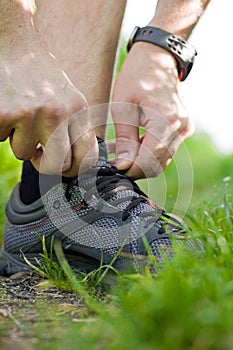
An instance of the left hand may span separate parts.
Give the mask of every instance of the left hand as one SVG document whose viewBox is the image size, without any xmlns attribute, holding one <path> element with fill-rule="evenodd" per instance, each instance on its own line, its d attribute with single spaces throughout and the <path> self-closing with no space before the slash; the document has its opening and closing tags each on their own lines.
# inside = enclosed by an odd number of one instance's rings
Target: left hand
<svg viewBox="0 0 233 350">
<path fill-rule="evenodd" d="M 158 176 L 168 164 L 181 142 L 193 133 L 194 128 L 186 113 L 179 96 L 178 88 L 179 82 L 177 71 L 176 62 L 172 55 L 165 50 L 155 45 L 143 42 L 139 42 L 134 44 L 124 62 L 113 89 L 112 106 L 112 114 L 116 132 L 116 143 L 111 148 L 115 150 L 116 156 L 114 163 L 120 170 L 129 169 L 126 174 L 135 179 Z M 139 126 L 144 127 L 144 135 L 139 138 Z"/>
</svg>

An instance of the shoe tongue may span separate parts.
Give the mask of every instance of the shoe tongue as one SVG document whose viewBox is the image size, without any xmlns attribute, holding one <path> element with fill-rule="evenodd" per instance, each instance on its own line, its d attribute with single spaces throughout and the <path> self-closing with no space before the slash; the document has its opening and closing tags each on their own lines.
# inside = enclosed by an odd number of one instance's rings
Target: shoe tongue
<svg viewBox="0 0 233 350">
<path fill-rule="evenodd" d="M 94 166 L 93 166 L 83 173 L 79 175 L 78 179 L 79 185 L 80 187 L 85 188 L 92 186 L 96 183 L 97 177 L 99 177 L 99 171 L 100 167 L 111 168 L 111 164 L 108 161 L 108 155 L 107 146 L 104 140 L 97 136 L 97 140 L 99 149 L 99 156 L 97 161 Z"/>
<path fill-rule="evenodd" d="M 108 161 L 108 152 L 106 144 L 102 138 L 98 137 L 97 138 L 99 149 L 99 157 L 97 161 L 95 166 L 98 167 L 111 167 L 111 166 Z"/>
</svg>

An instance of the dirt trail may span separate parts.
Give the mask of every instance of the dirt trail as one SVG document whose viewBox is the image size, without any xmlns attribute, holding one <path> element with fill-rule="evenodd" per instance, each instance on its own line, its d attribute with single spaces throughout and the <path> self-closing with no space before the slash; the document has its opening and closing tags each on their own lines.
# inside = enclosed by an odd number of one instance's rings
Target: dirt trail
<svg viewBox="0 0 233 350">
<path fill-rule="evenodd" d="M 45 289 L 40 287 L 41 282 L 41 278 L 36 275 L 26 274 L 17 274 L 9 278 L 0 278 L 0 349 L 5 350 L 30 350 L 34 349 L 38 341 L 38 323 L 44 329 L 39 332 L 43 333 L 43 339 L 50 338 L 50 333 L 46 334 L 48 327 L 47 326 L 56 320 L 61 319 L 63 315 L 68 315 L 71 320 L 76 321 L 87 312 L 84 304 L 82 300 L 77 294 L 59 290 L 50 286 Z"/>
</svg>

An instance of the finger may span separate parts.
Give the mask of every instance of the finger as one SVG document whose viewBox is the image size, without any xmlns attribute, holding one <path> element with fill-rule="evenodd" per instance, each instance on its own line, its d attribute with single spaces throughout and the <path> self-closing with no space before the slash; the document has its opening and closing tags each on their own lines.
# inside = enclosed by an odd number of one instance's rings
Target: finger
<svg viewBox="0 0 233 350">
<path fill-rule="evenodd" d="M 157 176 L 162 170 L 160 163 L 164 152 L 164 148 L 170 143 L 169 136 L 170 138 L 171 129 L 168 121 L 159 114 L 152 109 L 147 108 L 143 107 L 143 112 L 141 115 L 141 123 L 145 128 L 143 137 L 140 138 L 140 147 L 138 151 L 137 157 L 135 159 L 134 163 L 127 173 L 127 174 L 135 179 L 146 178 Z"/>
<path fill-rule="evenodd" d="M 6 140 L 7 138 L 11 136 L 13 132 L 11 128 L 6 128 L 8 129 L 4 128 L 1 128 L 0 126 L 0 142 L 2 142 Z"/>
<path fill-rule="evenodd" d="M 52 100 L 46 103 L 43 107 L 37 109 L 35 117 L 34 135 L 37 135 L 37 146 L 39 142 L 42 146 L 37 150 L 31 160 L 34 166 L 39 172 L 47 174 L 55 174 L 60 175 L 65 171 L 69 169 L 71 165 L 71 147 L 68 126 L 69 128 L 68 118 L 69 112 L 64 104 L 58 103 Z"/>
<path fill-rule="evenodd" d="M 13 134 L 14 128 L 14 123 L 12 123 L 12 119 L 10 114 L 9 113 L 4 111 L 3 107 L 1 105 L 0 118 L 0 142 L 4 141 Z"/>
<path fill-rule="evenodd" d="M 116 148 L 116 142 L 114 141 L 108 141 L 107 144 L 108 152 L 112 154 L 115 154 Z"/>
<path fill-rule="evenodd" d="M 36 146 L 38 142 L 33 138 L 33 136 L 29 137 L 31 134 L 31 129 L 24 127 L 26 128 L 24 128 L 20 126 L 16 126 L 12 131 L 10 137 L 10 142 L 12 150 L 16 158 L 17 158 L 21 160 L 28 160 L 32 158 L 35 154 L 36 150 Z"/>
<path fill-rule="evenodd" d="M 79 172 L 83 172 L 92 166 L 97 162 L 98 158 L 98 145 L 95 132 L 92 125 L 89 121 L 89 117 L 88 110 L 84 110 L 75 114 L 70 118 L 69 123 L 69 135 L 72 149 L 71 160 L 71 166 L 68 171 L 62 173 L 65 176 L 77 176 Z"/>
<path fill-rule="evenodd" d="M 171 126 L 167 119 L 162 116 L 158 113 L 153 110 L 148 108 L 144 108 L 141 117 L 141 122 L 145 127 L 145 132 L 143 138 L 141 139 L 141 143 L 139 151 L 134 163 L 127 174 L 135 179 L 144 178 L 148 178 L 152 177 L 157 176 L 162 172 L 163 168 L 161 162 L 164 156 L 164 153 L 167 153 L 167 148 L 171 141 L 174 136 L 173 133 L 177 131 Z"/>
<path fill-rule="evenodd" d="M 159 175 L 167 166 L 180 145 L 186 137 L 189 129 L 185 123 L 182 123 L 179 129 L 177 130 L 169 125 L 161 127 L 156 129 L 154 126 L 150 126 L 150 130 L 147 130 L 142 140 L 141 146 L 138 154 L 133 165 L 127 173 L 127 175 L 132 177 L 135 179 L 155 177 Z M 151 130 L 156 130 L 152 132 Z"/>
<path fill-rule="evenodd" d="M 174 137 L 167 148 L 167 152 L 165 153 L 163 158 L 162 158 L 160 163 L 162 168 L 164 169 L 168 166 L 179 147 L 184 140 L 189 137 L 194 133 L 195 129 L 195 127 L 192 121 L 188 118 L 183 118 L 179 129 L 177 132 L 179 134 L 174 134 Z"/>
<path fill-rule="evenodd" d="M 115 166 L 115 157 L 112 156 L 115 156 L 116 148 L 116 142 L 114 141 L 108 141 L 106 142 L 107 146 L 108 153 L 110 156 L 109 163 L 113 166 Z"/>
<path fill-rule="evenodd" d="M 147 177 L 151 177 L 158 176 L 170 161 L 172 156 L 182 141 L 190 132 L 191 127 L 189 122 L 189 118 L 185 117 L 183 112 L 182 117 L 176 113 L 176 109 L 166 113 L 166 117 L 155 111 L 156 104 L 154 99 L 147 99 L 146 104 L 148 108 L 143 107 L 143 112 L 141 115 L 141 123 L 145 128 L 145 132 L 143 140 L 142 140 L 140 149 L 133 165 L 127 174 L 128 175 L 136 179 Z M 172 146 L 172 150 L 168 149 Z"/>
<path fill-rule="evenodd" d="M 131 167 L 137 155 L 139 148 L 139 119 L 140 113 L 137 105 L 129 103 L 113 103 L 111 107 L 112 113 L 116 134 L 116 141 L 115 150 L 116 156 L 115 161 L 115 165 L 121 170 L 127 169 Z"/>
<path fill-rule="evenodd" d="M 51 136 L 46 144 L 41 143 L 41 147 L 36 150 L 35 154 L 32 158 L 31 161 L 35 168 L 41 173 L 53 175 L 53 174 L 61 175 L 65 171 L 70 168 L 71 164 L 71 147 L 69 139 L 68 130 L 63 130 L 65 131 L 56 134 Z"/>
<path fill-rule="evenodd" d="M 150 138 L 146 137 L 144 137 L 140 148 L 137 156 L 132 166 L 126 174 L 136 180 L 137 179 L 148 178 L 157 176 L 161 173 L 162 169 L 160 162 L 159 151 L 162 147 L 161 143 L 158 141 L 156 142 Z M 153 150 L 152 148 L 152 144 L 154 148 Z"/>
<path fill-rule="evenodd" d="M 191 137 L 195 131 L 195 127 L 194 123 L 191 119 L 187 117 L 183 117 L 181 121 L 181 124 L 179 130 L 180 136 L 184 141 L 187 138 Z"/>
</svg>

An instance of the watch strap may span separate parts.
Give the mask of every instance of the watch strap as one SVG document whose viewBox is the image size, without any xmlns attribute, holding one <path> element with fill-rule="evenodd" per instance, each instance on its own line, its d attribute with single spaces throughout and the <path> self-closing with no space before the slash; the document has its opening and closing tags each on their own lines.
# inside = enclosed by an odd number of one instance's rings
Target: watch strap
<svg viewBox="0 0 233 350">
<path fill-rule="evenodd" d="M 195 56 L 198 54 L 193 46 L 183 39 L 171 33 L 156 27 L 151 26 L 141 27 L 135 27 L 134 31 L 131 36 L 128 43 L 127 47 L 127 51 L 129 51 L 135 42 L 143 41 L 155 44 L 169 51 L 174 57 L 176 59 L 179 78 L 181 81 L 185 80 L 192 68 L 194 62 Z"/>
</svg>

